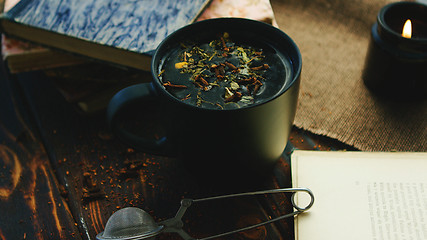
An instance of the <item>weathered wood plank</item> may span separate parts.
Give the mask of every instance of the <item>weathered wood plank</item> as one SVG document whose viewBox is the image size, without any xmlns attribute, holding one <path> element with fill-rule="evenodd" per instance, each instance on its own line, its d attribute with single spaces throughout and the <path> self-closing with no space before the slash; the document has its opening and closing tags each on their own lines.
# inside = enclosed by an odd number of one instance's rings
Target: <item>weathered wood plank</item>
<svg viewBox="0 0 427 240">
<path fill-rule="evenodd" d="M 131 206 L 140 207 L 147 211 L 158 221 L 173 217 L 178 209 L 180 200 L 184 197 L 199 198 L 225 193 L 230 193 L 211 186 L 202 185 L 184 166 L 183 162 L 176 159 L 156 156 L 134 151 L 121 143 L 106 129 L 104 113 L 87 116 L 80 113 L 71 105 L 65 101 L 46 76 L 41 73 L 20 74 L 18 81 L 24 90 L 26 97 L 34 115 L 48 155 L 59 182 L 68 193 L 66 200 L 74 217 L 77 221 L 79 231 L 84 239 L 93 239 L 104 227 L 109 216 L 120 208 Z M 292 211 L 289 195 L 276 194 L 272 196 L 266 196 L 255 199 L 234 200 L 227 203 L 197 206 L 186 214 L 185 224 L 189 232 L 194 236 L 201 237 L 257 222 Z M 293 148 L 330 150 L 331 149 L 344 149 L 348 147 L 324 138 L 312 135 L 298 129 L 293 129 L 289 144 L 271 179 L 256 188 L 262 189 L 290 187 L 290 162 L 288 158 Z M 293 239 L 293 220 L 286 220 L 275 224 L 233 236 L 229 239 Z M 163 235 L 158 239 L 180 239 L 173 235 Z M 146 118 L 150 116 L 134 114 L 133 117 Z"/>
<path fill-rule="evenodd" d="M 35 81 L 22 74 L 20 81 L 37 120 L 47 151 L 58 176 L 58 181 L 67 187 L 70 209 L 78 223 L 84 239 L 94 239 L 95 235 L 102 230 L 109 216 L 118 209 L 129 206 L 134 206 L 142 208 L 147 211 L 158 221 L 173 217 L 178 209 L 180 200 L 184 197 L 195 198 L 205 197 L 223 193 L 221 190 L 200 185 L 198 181 L 189 173 L 180 160 L 141 153 L 133 150 L 122 144 L 107 131 L 103 114 L 87 116 L 79 114 L 72 106 L 63 100 L 61 95 L 52 86 L 48 79 L 40 75 Z M 214 202 L 210 205 L 196 207 L 186 215 L 185 225 L 194 236 L 206 236 L 249 223 L 264 220 L 267 216 L 256 199 L 248 199 L 243 201 L 235 200 L 225 206 Z M 265 239 L 280 239 L 278 231 L 273 224 L 255 231 L 254 236 L 265 234 Z M 180 239 L 170 235 L 164 235 L 158 239 Z M 239 238 L 247 239 L 250 233 L 241 233 Z M 235 235 L 229 239 L 236 239 Z M 32 73 L 31 78 L 36 76 Z"/>
<path fill-rule="evenodd" d="M 0 76 L 0 213 L 0 239 L 80 239 L 80 235 L 77 229 L 73 218 L 64 199 L 65 193 L 61 196 L 60 188 L 43 147 L 29 117 L 25 111 L 14 87 L 9 84 L 8 80 L 1 71 Z"/>
</svg>

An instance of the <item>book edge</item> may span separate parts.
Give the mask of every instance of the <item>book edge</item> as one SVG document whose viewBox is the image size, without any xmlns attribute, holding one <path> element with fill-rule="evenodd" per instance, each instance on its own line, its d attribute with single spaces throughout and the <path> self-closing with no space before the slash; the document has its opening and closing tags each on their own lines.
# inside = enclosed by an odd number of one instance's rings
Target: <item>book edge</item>
<svg viewBox="0 0 427 240">
<path fill-rule="evenodd" d="M 151 63 L 152 51 L 141 53 L 125 49 L 97 43 L 86 39 L 76 38 L 76 37 L 58 33 L 12 21 L 4 18 L 0 18 L 0 28 L 2 32 L 9 36 L 26 41 L 29 41 L 46 47 L 60 50 L 77 55 L 91 58 L 115 64 L 123 65 L 142 70 L 149 71 L 151 67 Z M 52 41 L 47 39 L 55 39 Z M 92 49 L 98 49 L 95 51 Z"/>
<path fill-rule="evenodd" d="M 91 61 L 83 57 L 75 56 L 71 54 L 68 54 L 57 51 L 49 50 L 44 48 L 35 50 L 30 53 L 26 52 L 10 55 L 4 56 L 3 60 L 8 67 L 10 73 L 14 73 L 25 72 L 44 69 L 49 69 L 63 66 L 67 66 L 81 64 Z M 25 63 L 32 61 L 31 68 Z M 39 61 L 40 59 L 46 61 Z"/>
<path fill-rule="evenodd" d="M 293 151 L 292 156 L 295 156 L 299 157 L 304 156 L 325 155 L 335 155 L 335 157 L 344 156 L 349 157 L 350 155 L 353 156 L 365 158 L 377 157 L 381 157 L 385 156 L 389 157 L 391 156 L 393 157 L 410 156 L 414 158 L 419 157 L 427 157 L 427 152 L 408 152 L 410 151 L 402 152 L 384 152 L 376 151 L 372 152 L 364 151 L 326 151 L 306 150 L 297 150 Z"/>
<path fill-rule="evenodd" d="M 299 187 L 298 184 L 298 180 L 296 172 L 298 172 L 298 160 L 299 154 L 295 154 L 296 152 L 300 152 L 302 150 L 294 150 L 291 155 L 290 161 L 291 169 L 291 183 L 293 188 L 295 188 Z M 294 238 L 297 240 L 298 238 L 298 230 L 299 226 L 298 225 L 298 216 L 296 217 L 294 217 Z M 298 203 L 298 194 L 296 194 L 295 197 L 295 202 Z"/>
</svg>

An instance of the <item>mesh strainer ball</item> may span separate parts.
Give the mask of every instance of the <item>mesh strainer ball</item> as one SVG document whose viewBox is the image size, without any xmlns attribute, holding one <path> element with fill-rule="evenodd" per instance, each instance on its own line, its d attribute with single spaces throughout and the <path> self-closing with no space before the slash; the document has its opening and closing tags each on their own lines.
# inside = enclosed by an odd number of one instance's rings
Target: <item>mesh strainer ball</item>
<svg viewBox="0 0 427 240">
<path fill-rule="evenodd" d="M 111 239 L 122 240 L 153 239 L 163 230 L 163 226 L 157 224 L 151 216 L 145 211 L 139 208 L 132 207 L 128 207 L 120 210 L 114 213 L 109 219 L 106 224 L 104 232 L 99 233 L 96 237 L 99 240 L 104 240 Z"/>
</svg>

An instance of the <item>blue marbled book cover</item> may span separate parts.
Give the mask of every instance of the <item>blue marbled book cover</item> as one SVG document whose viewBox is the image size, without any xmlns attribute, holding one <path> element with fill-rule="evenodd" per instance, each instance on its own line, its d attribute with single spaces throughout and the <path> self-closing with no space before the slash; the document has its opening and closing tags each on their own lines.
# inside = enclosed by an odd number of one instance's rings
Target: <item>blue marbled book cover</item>
<svg viewBox="0 0 427 240">
<path fill-rule="evenodd" d="M 77 38 L 131 51 L 146 54 L 155 49 L 162 40 L 168 35 L 181 27 L 192 23 L 209 1 L 205 0 L 22 0 L 2 17 L 15 22 Z"/>
</svg>

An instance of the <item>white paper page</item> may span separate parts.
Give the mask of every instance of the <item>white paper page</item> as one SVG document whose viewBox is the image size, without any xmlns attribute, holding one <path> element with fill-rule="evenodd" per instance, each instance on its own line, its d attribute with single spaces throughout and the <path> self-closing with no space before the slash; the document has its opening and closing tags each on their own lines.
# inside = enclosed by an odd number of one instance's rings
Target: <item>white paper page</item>
<svg viewBox="0 0 427 240">
<path fill-rule="evenodd" d="M 315 198 L 314 205 L 309 211 L 298 216 L 295 222 L 297 240 L 321 240 L 325 239 L 336 240 L 406 240 L 427 240 L 427 153 L 382 153 L 346 152 L 295 151 L 292 156 L 292 174 L 294 187 L 307 187 L 313 191 Z M 299 195 L 297 201 L 302 201 L 303 195 Z"/>
</svg>

